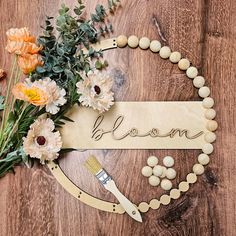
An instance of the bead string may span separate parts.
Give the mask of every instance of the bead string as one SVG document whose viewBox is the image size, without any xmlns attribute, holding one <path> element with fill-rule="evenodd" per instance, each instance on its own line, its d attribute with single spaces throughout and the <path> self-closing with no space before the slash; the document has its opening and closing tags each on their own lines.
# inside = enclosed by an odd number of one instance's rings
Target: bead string
<svg viewBox="0 0 236 236">
<path fill-rule="evenodd" d="M 127 38 L 125 35 L 119 35 L 116 40 L 118 47 L 123 48 L 127 46 L 127 45 L 131 48 L 135 48 L 139 47 L 144 50 L 150 49 L 154 53 L 159 53 L 159 56 L 163 59 L 169 59 L 172 63 L 177 64 L 180 70 L 185 71 L 187 77 L 193 80 L 193 84 L 198 90 L 198 94 L 203 100 L 202 105 L 206 110 L 204 115 L 207 120 L 206 127 L 208 131 L 204 137 L 206 144 L 204 144 L 202 148 L 202 153 L 198 157 L 198 163 L 194 165 L 192 169 L 193 173 L 189 173 L 186 178 L 186 181 L 179 182 L 178 188 L 172 189 L 169 194 L 165 194 L 161 196 L 159 200 L 157 199 L 152 199 L 149 203 L 143 202 L 139 203 L 138 209 L 142 212 L 147 212 L 149 208 L 156 209 L 160 208 L 160 204 L 167 205 L 170 203 L 171 199 L 179 199 L 181 192 L 185 192 L 189 190 L 189 185 L 195 183 L 197 180 L 197 175 L 200 175 L 204 173 L 204 165 L 208 164 L 210 160 L 209 156 L 214 150 L 212 143 L 216 140 L 216 136 L 214 132 L 217 130 L 218 126 L 217 122 L 213 119 L 216 117 L 216 111 L 212 108 L 214 104 L 214 100 L 210 96 L 210 90 L 208 86 L 205 86 L 205 77 L 198 75 L 198 69 L 191 65 L 190 61 L 186 58 L 182 58 L 181 52 L 175 51 L 171 51 L 170 47 L 166 46 L 162 46 L 158 40 L 154 40 L 150 41 L 150 39 L 146 37 L 142 37 L 140 40 L 137 36 L 133 35 Z"/>
</svg>

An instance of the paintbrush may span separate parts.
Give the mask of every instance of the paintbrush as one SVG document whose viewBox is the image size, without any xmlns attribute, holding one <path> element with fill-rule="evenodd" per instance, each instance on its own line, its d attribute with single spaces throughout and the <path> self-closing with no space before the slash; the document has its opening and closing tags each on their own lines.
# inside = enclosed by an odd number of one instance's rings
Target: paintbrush
<svg viewBox="0 0 236 236">
<path fill-rule="evenodd" d="M 120 203 L 129 216 L 136 220 L 137 221 L 142 222 L 142 219 L 140 213 L 130 200 L 128 200 L 118 189 L 114 181 L 110 175 L 105 171 L 95 156 L 91 156 L 86 160 L 85 165 L 85 167 L 93 174 L 94 174 L 97 179 L 102 183 L 104 187 L 114 195 Z"/>
</svg>

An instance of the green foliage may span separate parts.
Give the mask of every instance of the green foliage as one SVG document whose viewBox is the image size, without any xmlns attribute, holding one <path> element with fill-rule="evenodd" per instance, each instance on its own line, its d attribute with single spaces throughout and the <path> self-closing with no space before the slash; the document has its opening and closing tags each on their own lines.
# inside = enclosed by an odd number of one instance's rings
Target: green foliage
<svg viewBox="0 0 236 236">
<path fill-rule="evenodd" d="M 45 24 L 42 28 L 43 30 L 42 34 L 38 39 L 38 43 L 44 47 L 40 53 L 43 61 L 43 66 L 39 66 L 31 76 L 32 81 L 41 79 L 45 77 L 49 77 L 56 82 L 58 86 L 66 90 L 66 95 L 67 103 L 61 107 L 58 113 L 54 115 L 47 114 L 54 122 L 57 129 L 63 126 L 66 121 L 74 122 L 65 115 L 78 101 L 79 97 L 77 90 L 76 83 L 82 79 L 81 74 L 86 73 L 91 69 L 90 63 L 93 58 L 97 59 L 95 66 L 98 69 L 102 69 L 108 66 L 107 60 L 103 62 L 98 58 L 102 57 L 102 51 L 97 51 L 89 45 L 97 42 L 101 36 L 104 36 L 113 30 L 111 24 L 105 24 L 105 18 L 107 15 L 105 9 L 102 5 L 97 5 L 95 9 L 95 13 L 91 14 L 91 19 L 85 19 L 82 17 L 85 7 L 81 0 L 78 0 L 78 5 L 71 11 L 64 3 L 59 10 L 59 15 L 55 18 L 46 16 Z M 23 143 L 23 137 L 26 136 L 31 124 L 41 115 L 45 113 L 45 108 L 41 109 L 32 105 L 27 104 L 24 101 L 16 100 L 14 104 L 13 110 L 10 114 L 6 125 L 0 139 L 0 177 L 4 175 L 9 171 L 13 171 L 14 166 L 22 162 L 28 164 L 28 157 L 24 152 L 22 147 Z M 115 8 L 117 0 L 109 1 L 110 10 Z M 4 109 L 4 98 L 0 95 L 0 110 Z M 84 54 L 83 48 L 88 49 L 88 54 Z M 53 20 L 55 20 L 56 25 L 54 28 Z"/>
<path fill-rule="evenodd" d="M 118 4 L 119 2 L 120 4 L 120 0 L 108 0 L 108 6 L 110 13 L 114 13 L 115 10 Z"/>
<path fill-rule="evenodd" d="M 84 71 L 87 72 L 90 70 L 90 58 L 101 56 L 101 52 L 94 52 L 89 45 L 98 41 L 100 35 L 104 34 L 104 30 L 100 30 L 106 27 L 105 31 L 108 32 L 111 27 L 98 25 L 99 30 L 95 28 L 94 24 L 100 23 L 104 24 L 104 19 L 106 15 L 105 9 L 101 4 L 96 6 L 95 13 L 91 15 L 91 19 L 86 20 L 81 17 L 85 6 L 78 0 L 78 5 L 73 10 L 75 14 L 74 16 L 68 7 L 63 3 L 56 19 L 56 29 L 54 29 L 52 22 L 53 18 L 48 16 L 45 22 L 45 27 L 43 27 L 43 35 L 38 38 L 38 43 L 43 46 L 43 50 L 41 52 L 44 63 L 43 67 L 38 67 L 32 77 L 33 81 L 45 77 L 49 77 L 57 82 L 57 84 L 68 91 L 68 82 L 75 79 L 78 74 Z M 85 55 L 81 49 L 85 47 L 89 50 L 90 54 Z M 55 30 L 59 32 L 58 38 L 56 37 Z"/>
<path fill-rule="evenodd" d="M 9 171 L 14 171 L 13 167 L 18 164 L 22 162 L 22 160 L 26 161 L 28 158 L 26 154 L 24 152 L 22 148 L 23 147 L 21 147 L 16 150 L 8 153 L 4 159 L 0 159 L 0 177 L 2 177 Z"/>
<path fill-rule="evenodd" d="M 99 60 L 97 60 L 95 64 L 95 68 L 98 70 L 100 70 L 104 69 L 108 66 L 108 62 L 106 60 L 103 62 Z"/>
</svg>

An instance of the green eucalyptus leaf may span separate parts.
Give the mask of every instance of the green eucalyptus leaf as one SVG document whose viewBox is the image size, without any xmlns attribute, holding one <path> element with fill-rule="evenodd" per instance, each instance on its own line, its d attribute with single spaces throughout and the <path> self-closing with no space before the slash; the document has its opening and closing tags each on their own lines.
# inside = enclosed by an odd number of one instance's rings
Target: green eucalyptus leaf
<svg viewBox="0 0 236 236">
<path fill-rule="evenodd" d="M 41 74 L 46 72 L 46 69 L 43 67 L 39 66 L 36 68 L 36 72 Z"/>
<path fill-rule="evenodd" d="M 59 66 L 55 66 L 52 68 L 53 72 L 57 73 L 61 73 L 65 70 L 61 67 Z"/>
</svg>

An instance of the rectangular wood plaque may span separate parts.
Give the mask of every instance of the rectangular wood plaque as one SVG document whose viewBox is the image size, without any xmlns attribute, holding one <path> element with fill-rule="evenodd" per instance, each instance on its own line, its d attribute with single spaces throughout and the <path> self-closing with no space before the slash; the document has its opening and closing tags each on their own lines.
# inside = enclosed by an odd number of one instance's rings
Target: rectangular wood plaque
<svg viewBox="0 0 236 236">
<path fill-rule="evenodd" d="M 201 102 L 116 102 L 114 106 L 107 112 L 100 114 L 92 109 L 76 106 L 66 115 L 75 122 L 67 122 L 60 131 L 63 139 L 63 148 L 88 149 L 201 149 L 205 143 L 204 139 L 204 135 L 207 131 L 205 127 L 207 121 L 204 117 L 204 109 Z"/>
</svg>

